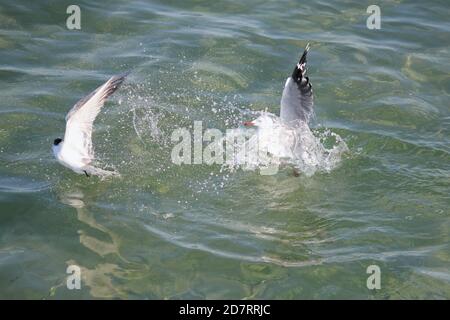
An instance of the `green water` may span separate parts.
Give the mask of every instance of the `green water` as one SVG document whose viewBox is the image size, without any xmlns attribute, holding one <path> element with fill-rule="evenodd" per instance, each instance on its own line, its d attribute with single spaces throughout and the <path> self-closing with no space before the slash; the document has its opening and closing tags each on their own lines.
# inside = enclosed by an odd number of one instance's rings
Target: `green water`
<svg viewBox="0 0 450 320">
<path fill-rule="evenodd" d="M 57 299 L 61 298 L 238 299 L 358 298 L 369 299 L 450 298 L 450 66 L 449 1 L 381 1 L 381 30 L 368 30 L 366 25 L 368 1 L 199 1 L 110 1 L 106 2 L 76 1 L 81 9 L 81 30 L 66 29 L 66 8 L 74 1 L 0 1 L 0 298 Z M 172 131 L 201 119 L 206 127 L 224 130 L 252 118 L 251 111 L 267 110 L 277 114 L 283 85 L 304 46 L 310 41 L 309 75 L 315 89 L 316 131 L 330 130 L 343 138 L 350 150 L 335 170 L 295 178 L 287 167 L 274 176 L 263 176 L 253 171 L 223 171 L 219 165 L 174 165 L 170 159 Z M 122 178 L 103 180 L 78 175 L 57 164 L 51 153 L 52 140 L 64 134 L 64 116 L 73 104 L 112 75 L 131 69 L 132 73 L 123 87 L 110 99 L 95 123 L 94 143 L 99 160 L 121 172 Z M 81 269 L 81 290 L 66 289 L 66 267 L 77 264 Z M 368 265 L 379 265 L 381 272 L 381 290 L 371 290 L 366 287 Z"/>
</svg>

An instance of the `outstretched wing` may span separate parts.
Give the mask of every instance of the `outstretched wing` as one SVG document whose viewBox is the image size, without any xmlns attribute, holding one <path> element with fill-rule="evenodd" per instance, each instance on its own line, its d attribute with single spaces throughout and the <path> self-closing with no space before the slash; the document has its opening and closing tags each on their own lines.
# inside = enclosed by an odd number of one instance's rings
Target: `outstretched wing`
<svg viewBox="0 0 450 320">
<path fill-rule="evenodd" d="M 307 122 L 313 113 L 313 92 L 311 84 L 307 75 L 306 74 L 306 58 L 310 47 L 308 43 L 304 51 L 304 52 L 290 77 L 286 81 L 282 96 L 280 114 L 281 119 L 288 123 L 296 120 Z"/>
<path fill-rule="evenodd" d="M 122 74 L 124 75 L 113 76 L 105 83 L 87 96 L 78 101 L 66 116 L 66 129 L 64 139 L 64 144 L 78 151 L 86 160 L 91 160 L 93 157 L 92 140 L 92 134 L 93 122 L 103 106 L 106 99 L 116 91 L 127 75 L 128 74 Z"/>
</svg>

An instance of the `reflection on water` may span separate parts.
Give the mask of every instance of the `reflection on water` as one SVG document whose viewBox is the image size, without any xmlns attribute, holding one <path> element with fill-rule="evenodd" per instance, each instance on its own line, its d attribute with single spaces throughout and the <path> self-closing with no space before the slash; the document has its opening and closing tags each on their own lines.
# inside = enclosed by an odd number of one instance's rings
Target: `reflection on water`
<svg viewBox="0 0 450 320">
<path fill-rule="evenodd" d="M 81 245 L 103 258 L 108 255 L 112 255 L 117 258 L 119 262 L 113 263 L 101 262 L 93 266 L 89 263 L 86 264 L 79 260 L 70 260 L 66 261 L 66 265 L 76 265 L 81 268 L 82 286 L 87 286 L 92 297 L 104 298 L 113 297 L 126 297 L 125 292 L 118 286 L 114 284 L 115 280 L 120 279 L 126 279 L 128 274 L 131 270 L 135 269 L 137 265 L 133 264 L 122 257 L 119 251 L 120 245 L 120 237 L 116 234 L 101 224 L 97 222 L 94 215 L 90 213 L 85 204 L 84 195 L 80 188 L 75 190 L 61 194 L 59 198 L 61 202 L 72 207 L 76 210 L 78 220 L 83 223 L 84 227 L 77 231 L 79 235 L 79 241 Z M 118 265 L 126 265 L 128 272 Z M 96 231 L 92 233 L 92 228 Z M 108 259 L 100 259 L 104 261 Z"/>
<path fill-rule="evenodd" d="M 118 250 L 119 238 L 103 226 L 96 222 L 94 217 L 86 208 L 83 200 L 84 196 L 80 190 L 65 194 L 60 197 L 61 202 L 71 206 L 76 209 L 78 219 L 89 227 L 100 231 L 109 236 L 111 242 L 100 240 L 92 236 L 89 236 L 88 232 L 81 230 L 78 231 L 80 238 L 80 243 L 99 255 L 104 256 L 110 254 L 115 254 L 120 256 Z"/>
</svg>

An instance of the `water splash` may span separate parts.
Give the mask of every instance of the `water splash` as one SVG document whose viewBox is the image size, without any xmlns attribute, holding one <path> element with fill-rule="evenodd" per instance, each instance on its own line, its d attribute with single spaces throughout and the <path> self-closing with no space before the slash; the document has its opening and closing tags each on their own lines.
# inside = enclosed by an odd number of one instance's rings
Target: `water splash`
<svg viewBox="0 0 450 320">
<path fill-rule="evenodd" d="M 270 112 L 260 112 L 260 116 L 253 121 L 256 129 L 238 128 L 227 131 L 227 141 L 236 141 L 245 139 L 245 143 L 234 143 L 235 151 L 232 159 L 227 159 L 225 166 L 229 170 L 233 171 L 239 168 L 246 170 L 255 170 L 267 167 L 292 165 L 299 172 L 309 176 L 317 172 L 329 172 L 338 166 L 341 162 L 343 154 L 347 152 L 348 148 L 344 140 L 337 134 L 328 129 L 324 131 L 311 130 L 306 123 L 300 123 L 294 127 L 286 125 L 280 118 Z"/>
</svg>

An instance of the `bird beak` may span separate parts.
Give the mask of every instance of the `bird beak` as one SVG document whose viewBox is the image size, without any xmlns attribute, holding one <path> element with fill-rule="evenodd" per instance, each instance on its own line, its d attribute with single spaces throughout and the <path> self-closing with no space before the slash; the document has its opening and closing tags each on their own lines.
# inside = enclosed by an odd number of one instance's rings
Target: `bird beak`
<svg viewBox="0 0 450 320">
<path fill-rule="evenodd" d="M 247 122 L 243 122 L 243 125 L 247 127 L 255 126 L 255 124 L 251 121 L 245 121 Z"/>
</svg>

